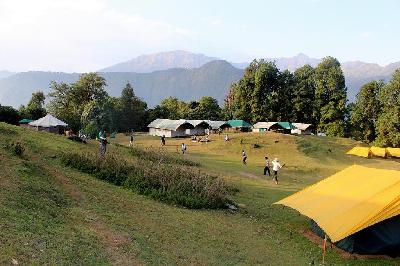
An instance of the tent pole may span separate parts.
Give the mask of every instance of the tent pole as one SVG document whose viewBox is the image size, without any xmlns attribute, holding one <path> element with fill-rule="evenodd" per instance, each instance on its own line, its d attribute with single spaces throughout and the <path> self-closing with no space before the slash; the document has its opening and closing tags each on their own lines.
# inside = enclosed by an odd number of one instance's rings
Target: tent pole
<svg viewBox="0 0 400 266">
<path fill-rule="evenodd" d="M 323 246 L 323 254 L 322 263 L 324 266 L 325 262 L 326 248 L 327 240 L 327 236 L 325 233 L 325 236 Z"/>
</svg>

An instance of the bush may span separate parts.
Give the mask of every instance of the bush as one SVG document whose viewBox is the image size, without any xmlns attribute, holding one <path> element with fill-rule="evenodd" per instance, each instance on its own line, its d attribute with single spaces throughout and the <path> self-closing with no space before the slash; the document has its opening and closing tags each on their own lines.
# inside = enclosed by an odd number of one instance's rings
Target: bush
<svg viewBox="0 0 400 266">
<path fill-rule="evenodd" d="M 69 136 L 68 139 L 74 141 L 86 144 L 86 141 L 75 135 L 73 136 Z"/>
<path fill-rule="evenodd" d="M 141 159 L 153 162 L 161 163 L 174 164 L 190 166 L 200 166 L 200 164 L 184 158 L 181 156 L 174 156 L 170 154 L 161 148 L 156 150 L 154 149 L 144 149 L 133 147 L 129 149 L 130 154 Z"/>
<path fill-rule="evenodd" d="M 20 156 L 20 158 L 23 154 L 25 150 L 24 146 L 19 142 L 15 142 L 17 143 L 13 143 L 8 146 L 9 149 L 13 155 Z"/>
<path fill-rule="evenodd" d="M 208 175 L 192 169 L 188 169 L 180 165 L 174 165 L 161 163 L 155 164 L 151 161 L 140 159 L 135 164 L 129 163 L 124 159 L 114 155 L 107 154 L 104 159 L 92 154 L 64 153 L 60 156 L 63 164 L 94 176 L 99 179 L 107 181 L 116 185 L 126 187 L 140 194 L 145 195 L 157 200 L 168 203 L 195 209 L 204 208 L 225 208 L 227 204 L 232 202 L 227 198 L 231 190 L 221 178 Z"/>
</svg>

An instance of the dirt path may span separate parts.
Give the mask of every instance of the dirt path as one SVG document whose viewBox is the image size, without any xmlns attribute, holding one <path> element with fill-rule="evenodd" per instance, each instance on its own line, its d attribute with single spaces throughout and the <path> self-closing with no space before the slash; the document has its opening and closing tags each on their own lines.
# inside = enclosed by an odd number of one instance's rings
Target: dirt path
<svg viewBox="0 0 400 266">
<path fill-rule="evenodd" d="M 79 187 L 72 183 L 70 179 L 55 167 L 53 167 L 37 158 L 32 158 L 33 161 L 49 175 L 54 177 L 57 182 L 64 188 L 67 193 L 77 204 L 79 212 L 78 217 L 82 217 L 82 219 L 78 219 L 73 223 L 82 224 L 87 227 L 97 235 L 104 248 L 111 265 L 141 265 L 137 257 L 139 255 L 123 252 L 123 246 L 128 245 L 131 241 L 129 237 L 115 232 L 109 229 L 101 216 L 94 212 L 86 209 L 87 201 L 85 195 L 79 188 Z"/>
</svg>

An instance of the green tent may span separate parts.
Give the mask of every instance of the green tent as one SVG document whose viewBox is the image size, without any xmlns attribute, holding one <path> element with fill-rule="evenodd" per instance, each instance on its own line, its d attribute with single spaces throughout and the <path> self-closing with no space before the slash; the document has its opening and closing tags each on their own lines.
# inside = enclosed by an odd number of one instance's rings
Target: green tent
<svg viewBox="0 0 400 266">
<path fill-rule="evenodd" d="M 296 129 L 295 125 L 294 127 L 290 122 L 278 122 L 277 124 L 279 125 L 286 130 L 289 130 Z"/>
<path fill-rule="evenodd" d="M 19 121 L 19 124 L 27 124 L 36 120 L 27 119 L 23 119 Z"/>
<path fill-rule="evenodd" d="M 251 124 L 243 120 L 230 120 L 227 122 L 231 127 L 236 128 L 234 127 L 247 128 L 251 128 L 252 126 Z"/>
</svg>

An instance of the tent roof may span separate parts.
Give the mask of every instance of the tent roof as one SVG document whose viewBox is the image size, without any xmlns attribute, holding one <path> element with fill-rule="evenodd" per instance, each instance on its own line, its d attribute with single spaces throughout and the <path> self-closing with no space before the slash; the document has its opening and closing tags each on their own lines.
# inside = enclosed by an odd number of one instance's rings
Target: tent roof
<svg viewBox="0 0 400 266">
<path fill-rule="evenodd" d="M 191 124 L 195 127 L 203 123 L 206 123 L 209 127 L 209 121 L 207 120 L 186 120 L 187 122 Z"/>
<path fill-rule="evenodd" d="M 292 123 L 292 125 L 296 128 L 300 130 L 307 130 L 310 126 L 311 128 L 312 124 L 298 123 Z"/>
<path fill-rule="evenodd" d="M 35 121 L 29 123 L 29 125 L 33 126 L 48 127 L 64 126 L 68 126 L 69 125 L 49 114 L 46 115 L 46 116 L 39 119 Z"/>
<path fill-rule="evenodd" d="M 392 148 L 388 147 L 387 149 L 386 147 L 387 155 L 389 156 L 396 157 L 400 157 L 400 148 Z"/>
<path fill-rule="evenodd" d="M 215 129 L 219 129 L 220 128 L 224 125 L 228 126 L 230 125 L 226 122 L 228 121 L 215 121 L 207 120 L 208 124 L 212 127 L 211 128 L 215 130 Z"/>
<path fill-rule="evenodd" d="M 176 130 L 181 126 L 185 124 L 187 124 L 189 128 L 193 128 L 194 126 L 186 120 L 181 119 L 179 120 L 161 119 L 157 119 L 153 121 L 147 126 L 150 128 L 155 128 L 171 130 Z"/>
<path fill-rule="evenodd" d="M 368 147 L 354 147 L 345 154 L 352 155 L 354 155 L 362 157 L 368 158 L 370 154 L 370 148 Z"/>
<path fill-rule="evenodd" d="M 289 122 L 278 122 L 279 125 L 285 129 L 295 129 L 295 127 Z"/>
<path fill-rule="evenodd" d="M 386 157 L 386 149 L 384 148 L 376 147 L 374 146 L 370 148 L 370 150 L 373 156 L 384 157 Z"/>
<path fill-rule="evenodd" d="M 252 126 L 257 129 L 263 128 L 268 129 L 273 125 L 277 123 L 278 122 L 258 122 Z"/>
<path fill-rule="evenodd" d="M 327 234 L 333 242 L 339 241 L 363 229 L 387 219 L 396 216 L 400 214 L 400 171 L 379 169 L 353 165 L 333 175 L 290 196 L 275 203 L 288 206 L 313 219 Z"/>
<path fill-rule="evenodd" d="M 35 120 L 29 119 L 23 119 L 19 121 L 19 124 L 27 124 L 34 121 Z"/>
<path fill-rule="evenodd" d="M 243 120 L 229 120 L 227 123 L 232 127 L 251 127 L 253 126 L 249 123 Z"/>
</svg>

